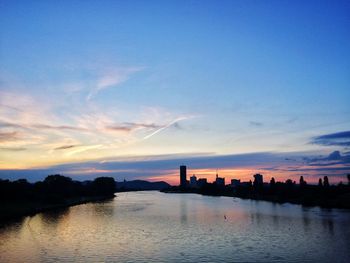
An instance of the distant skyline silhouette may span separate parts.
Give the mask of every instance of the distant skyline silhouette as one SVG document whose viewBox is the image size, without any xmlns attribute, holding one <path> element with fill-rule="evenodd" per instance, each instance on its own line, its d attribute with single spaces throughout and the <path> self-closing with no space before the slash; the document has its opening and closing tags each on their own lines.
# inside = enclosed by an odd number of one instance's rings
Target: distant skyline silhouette
<svg viewBox="0 0 350 263">
<path fill-rule="evenodd" d="M 207 177 L 209 181 L 214 180 L 216 168 L 226 179 L 239 178 L 245 180 L 258 172 L 268 178 L 297 180 L 302 175 L 306 181 L 317 183 L 317 178 L 327 176 L 332 184 L 338 182 L 350 171 L 350 83 L 349 20 L 350 6 L 348 1 L 94 1 L 16 1 L 2 0 L 0 7 L 0 178 L 42 180 L 49 174 L 60 174 L 81 180 L 104 176 L 112 176 L 117 180 L 144 179 L 154 181 L 164 180 L 172 184 L 176 183 L 177 167 L 182 163 L 190 167 L 189 173 Z"/>
</svg>

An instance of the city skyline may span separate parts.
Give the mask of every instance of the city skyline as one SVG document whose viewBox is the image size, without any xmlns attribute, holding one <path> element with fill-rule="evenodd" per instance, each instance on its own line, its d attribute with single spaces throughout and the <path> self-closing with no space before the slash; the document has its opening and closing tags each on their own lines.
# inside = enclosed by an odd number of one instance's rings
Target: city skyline
<svg viewBox="0 0 350 263">
<path fill-rule="evenodd" d="M 173 184 L 178 181 L 178 166 L 184 164 L 191 168 L 188 172 L 214 180 L 216 168 L 226 179 L 237 178 L 246 179 L 257 173 L 283 181 L 287 178 L 298 179 L 302 174 L 306 181 L 316 183 L 319 177 L 328 176 L 331 183 L 338 183 L 350 170 L 350 99 L 349 5 L 347 1 L 272 2 L 222 1 L 154 1 L 141 2 L 97 1 L 80 2 L 63 1 L 60 5 L 50 1 L 0 1 L 0 178 L 40 180 L 49 174 L 59 173 L 80 180 L 106 175 L 113 176 L 118 180 L 139 178 L 154 181 L 163 180 Z"/>
</svg>

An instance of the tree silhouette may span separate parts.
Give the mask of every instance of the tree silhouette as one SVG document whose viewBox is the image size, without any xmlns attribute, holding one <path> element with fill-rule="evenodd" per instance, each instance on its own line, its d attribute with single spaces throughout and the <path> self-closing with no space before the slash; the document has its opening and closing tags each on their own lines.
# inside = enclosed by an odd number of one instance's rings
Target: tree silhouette
<svg viewBox="0 0 350 263">
<path fill-rule="evenodd" d="M 92 183 L 93 188 L 94 192 L 98 194 L 102 194 L 106 193 L 113 194 L 116 190 L 116 183 L 114 179 L 115 178 L 109 177 L 98 177 L 100 178 L 96 178 Z"/>
<path fill-rule="evenodd" d="M 324 176 L 324 187 L 329 187 L 329 181 L 327 176 Z"/>
<path fill-rule="evenodd" d="M 308 183 L 304 180 L 303 176 L 300 176 L 299 182 L 300 186 L 304 186 Z"/>
<path fill-rule="evenodd" d="M 320 177 L 318 184 L 319 187 L 322 187 L 323 186 L 322 179 Z"/>
<path fill-rule="evenodd" d="M 58 195 L 64 197 L 73 196 L 75 191 L 75 185 L 72 179 L 58 174 L 54 174 L 56 175 L 50 175 L 45 178 L 43 182 L 46 193 L 50 195 Z"/>
</svg>

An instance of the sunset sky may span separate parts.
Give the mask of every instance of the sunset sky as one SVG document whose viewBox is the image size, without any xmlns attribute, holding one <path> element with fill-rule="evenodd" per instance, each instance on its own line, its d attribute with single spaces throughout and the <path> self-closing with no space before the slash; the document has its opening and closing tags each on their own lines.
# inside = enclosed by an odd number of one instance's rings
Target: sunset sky
<svg viewBox="0 0 350 263">
<path fill-rule="evenodd" d="M 50 173 L 59 173 L 81 180 L 102 176 L 114 176 L 117 180 L 142 178 L 155 181 L 164 180 L 174 184 L 178 184 L 178 165 L 188 165 L 189 173 L 212 180 L 217 168 L 223 177 L 249 180 L 255 172 L 262 172 L 268 181 L 273 175 L 278 181 L 303 175 L 310 183 L 327 174 L 333 183 L 346 180 L 345 174 L 350 173 L 350 1 L 88 1 L 32 1 L 0 0 L 0 178 L 40 180 Z"/>
</svg>

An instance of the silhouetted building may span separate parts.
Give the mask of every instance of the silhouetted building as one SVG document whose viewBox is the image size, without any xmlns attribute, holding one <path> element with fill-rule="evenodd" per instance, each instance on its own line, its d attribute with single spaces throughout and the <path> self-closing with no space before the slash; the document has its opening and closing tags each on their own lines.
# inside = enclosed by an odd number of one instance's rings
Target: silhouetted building
<svg viewBox="0 0 350 263">
<path fill-rule="evenodd" d="M 275 186 L 276 183 L 274 177 L 272 177 L 270 181 L 270 186 L 272 186 L 270 187 Z"/>
<path fill-rule="evenodd" d="M 194 188 L 197 187 L 197 179 L 195 175 L 194 175 L 190 177 L 190 186 Z"/>
<path fill-rule="evenodd" d="M 257 185 L 262 186 L 263 184 L 263 175 L 259 174 L 255 174 L 254 177 L 254 186 L 259 186 Z"/>
<path fill-rule="evenodd" d="M 221 186 L 225 186 L 225 178 L 218 177 L 218 173 L 216 173 L 216 181 L 215 179 L 216 185 Z"/>
<path fill-rule="evenodd" d="M 319 187 L 322 187 L 323 186 L 322 179 L 320 177 L 318 184 Z"/>
<path fill-rule="evenodd" d="M 300 176 L 300 181 L 299 179 L 300 186 L 304 186 L 308 183 L 304 180 L 303 176 Z"/>
<path fill-rule="evenodd" d="M 240 185 L 244 187 L 252 187 L 252 181 L 251 180 L 248 182 L 241 182 L 241 184 Z"/>
<path fill-rule="evenodd" d="M 187 185 L 187 176 L 186 167 L 185 165 L 181 165 L 180 168 L 180 187 L 186 187 Z"/>
<path fill-rule="evenodd" d="M 199 178 L 197 181 L 197 186 L 201 188 L 202 187 L 206 185 L 207 183 L 207 179 L 205 178 Z"/>
<path fill-rule="evenodd" d="M 237 187 L 241 184 L 240 179 L 231 179 L 231 186 L 233 187 Z"/>
</svg>

